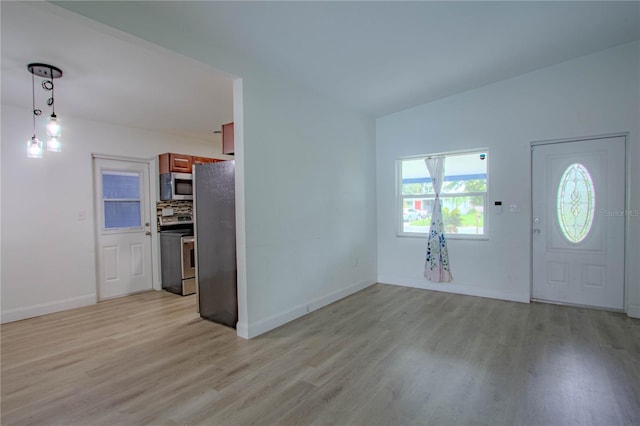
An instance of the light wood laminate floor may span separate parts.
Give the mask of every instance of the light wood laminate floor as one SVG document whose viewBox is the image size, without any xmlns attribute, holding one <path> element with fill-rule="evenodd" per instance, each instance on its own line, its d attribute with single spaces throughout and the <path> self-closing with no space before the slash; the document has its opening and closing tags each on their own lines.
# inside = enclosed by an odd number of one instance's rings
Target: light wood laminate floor
<svg viewBox="0 0 640 426">
<path fill-rule="evenodd" d="M 544 304 L 523 304 L 378 284 L 248 342 L 235 336 L 236 331 L 198 318 L 193 296 L 183 297 L 164 292 L 150 292 L 74 310 L 2 325 L 1 425 L 176 425 L 180 424 L 241 425 L 257 424 L 352 425 L 430 424 L 437 425 L 595 425 L 640 424 L 640 322 L 622 314 Z"/>
</svg>

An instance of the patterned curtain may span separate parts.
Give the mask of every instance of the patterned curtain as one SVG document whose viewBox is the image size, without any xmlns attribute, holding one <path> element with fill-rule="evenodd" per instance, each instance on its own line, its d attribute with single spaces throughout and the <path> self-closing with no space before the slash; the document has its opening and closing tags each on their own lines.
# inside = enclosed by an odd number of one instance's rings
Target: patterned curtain
<svg viewBox="0 0 640 426">
<path fill-rule="evenodd" d="M 450 282 L 452 279 L 449 262 L 447 246 L 444 233 L 444 228 L 442 220 L 442 211 L 439 196 L 442 187 L 442 183 L 444 176 L 444 157 L 430 157 L 425 159 L 425 163 L 431 177 L 435 194 L 429 235 L 426 256 L 424 275 L 429 281 L 438 282 Z"/>
</svg>

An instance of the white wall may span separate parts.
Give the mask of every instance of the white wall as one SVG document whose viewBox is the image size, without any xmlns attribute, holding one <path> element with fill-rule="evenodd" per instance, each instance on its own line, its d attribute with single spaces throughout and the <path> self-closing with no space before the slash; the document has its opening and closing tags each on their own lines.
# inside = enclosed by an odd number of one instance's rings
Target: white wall
<svg viewBox="0 0 640 426">
<path fill-rule="evenodd" d="M 149 159 L 163 152 L 178 152 L 187 154 L 225 158 L 221 153 L 221 145 L 198 140 L 79 119 L 65 115 L 62 141 L 64 150 L 60 153 L 45 153 L 43 159 L 27 159 L 26 154 L 26 140 L 30 137 L 32 126 L 30 110 L 2 104 L 1 157 L 2 206 L 1 229 L 1 292 L 2 322 L 15 320 L 94 303 L 96 298 L 96 279 L 92 166 L 92 153 Z M 86 212 L 86 221 L 77 220 L 79 212 Z M 45 134 L 44 128 L 38 128 L 39 135 Z M 39 120 L 39 127 L 44 125 L 44 120 Z"/>
<path fill-rule="evenodd" d="M 247 296 L 248 315 L 247 322 L 240 321 L 239 332 L 254 336 L 372 284 L 376 281 L 375 197 L 375 132 L 374 122 L 326 100 L 315 94 L 278 79 L 253 74 L 243 77 L 244 105 L 244 183 L 246 228 Z"/>
<path fill-rule="evenodd" d="M 639 42 L 614 48 L 384 117 L 377 120 L 378 279 L 382 282 L 527 302 L 530 298 L 530 206 L 531 189 L 530 143 L 536 141 L 628 132 L 630 174 L 629 179 L 630 209 L 640 209 L 640 177 L 637 166 L 640 162 L 640 144 L 638 130 L 640 89 Z M 489 147 L 489 203 L 501 199 L 506 207 L 504 214 L 498 217 L 489 210 L 489 239 L 485 241 L 449 240 L 448 245 L 454 282 L 450 284 L 435 284 L 427 281 L 422 277 L 426 244 L 426 238 L 401 238 L 396 235 L 396 188 L 395 161 L 401 157 L 477 147 Z M 629 217 L 627 235 L 627 312 L 640 317 L 640 217 Z M 509 214 L 508 205 L 517 203 L 521 211 Z"/>
</svg>

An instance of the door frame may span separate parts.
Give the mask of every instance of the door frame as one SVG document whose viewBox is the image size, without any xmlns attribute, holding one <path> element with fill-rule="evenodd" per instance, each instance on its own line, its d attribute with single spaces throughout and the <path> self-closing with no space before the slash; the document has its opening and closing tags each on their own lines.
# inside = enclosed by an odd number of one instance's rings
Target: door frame
<svg viewBox="0 0 640 426">
<path fill-rule="evenodd" d="M 150 195 L 149 204 L 149 212 L 151 219 L 151 256 L 152 290 L 161 291 L 159 251 L 159 235 L 157 229 L 156 208 L 158 193 L 158 179 L 155 178 L 158 174 L 156 157 L 148 158 L 142 158 L 121 156 L 97 153 L 91 153 L 92 172 L 95 171 L 95 159 L 108 160 L 125 161 L 146 164 L 149 168 L 148 190 Z M 92 193 L 94 200 L 94 210 L 93 214 L 94 228 L 94 239 L 93 244 L 95 256 L 94 260 L 95 282 L 96 289 L 95 298 L 95 302 L 98 303 L 99 269 L 98 261 L 99 251 L 98 245 L 99 239 L 98 234 L 100 231 L 99 215 L 98 210 L 99 206 L 95 205 L 96 196 L 95 191 L 96 185 L 95 178 L 92 176 Z"/>
<path fill-rule="evenodd" d="M 572 142 L 581 142 L 593 140 L 621 137 L 624 138 L 625 166 L 624 181 L 625 185 L 624 192 L 625 211 L 630 206 L 631 160 L 629 153 L 630 149 L 629 142 L 629 132 L 619 132 L 598 135 L 548 140 L 531 141 L 530 146 L 530 185 L 529 189 L 530 195 L 529 224 L 529 241 L 530 257 L 529 262 L 530 272 L 529 300 L 534 302 L 533 295 L 533 186 L 533 148 L 537 146 L 558 144 Z M 628 230 L 630 229 L 630 215 L 625 215 L 624 226 L 623 258 L 624 266 L 623 283 L 624 291 L 623 312 L 629 313 L 629 267 L 631 259 L 629 259 L 630 245 Z M 579 305 L 545 301 L 545 303 L 552 303 L 562 305 L 575 306 Z M 589 306 L 585 308 L 606 310 L 608 309 Z"/>
</svg>

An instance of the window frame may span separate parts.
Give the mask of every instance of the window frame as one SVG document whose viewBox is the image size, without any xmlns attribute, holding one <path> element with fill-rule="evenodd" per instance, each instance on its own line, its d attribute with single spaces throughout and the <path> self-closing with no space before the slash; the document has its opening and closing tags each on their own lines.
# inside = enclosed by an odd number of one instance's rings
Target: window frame
<svg viewBox="0 0 640 426">
<path fill-rule="evenodd" d="M 489 156 L 489 148 L 478 148 L 410 156 L 403 157 L 396 159 L 396 233 L 398 237 L 421 238 L 428 238 L 428 232 L 410 232 L 404 231 L 403 213 L 404 211 L 404 201 L 408 199 L 435 199 L 435 194 L 419 194 L 403 195 L 402 166 L 404 161 L 411 160 L 424 159 L 428 157 L 439 156 L 449 157 L 453 156 L 473 154 L 487 154 L 484 160 L 486 163 L 486 192 L 448 193 L 442 192 L 439 199 L 455 197 L 467 197 L 480 196 L 484 197 L 483 216 L 483 234 L 459 234 L 445 233 L 446 239 L 475 240 L 485 241 L 489 239 L 489 195 L 490 189 Z M 446 171 L 446 161 L 445 163 L 445 173 Z"/>
</svg>

